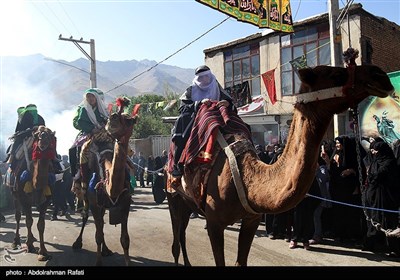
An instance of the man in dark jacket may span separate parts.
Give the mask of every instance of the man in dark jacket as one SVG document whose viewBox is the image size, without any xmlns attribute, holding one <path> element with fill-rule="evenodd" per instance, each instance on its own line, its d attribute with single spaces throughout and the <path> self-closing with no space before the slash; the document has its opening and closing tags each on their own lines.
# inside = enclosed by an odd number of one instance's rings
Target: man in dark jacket
<svg viewBox="0 0 400 280">
<path fill-rule="evenodd" d="M 199 67 L 195 71 L 195 76 L 191 86 L 189 86 L 180 98 L 181 104 L 179 110 L 180 115 L 177 120 L 174 126 L 172 136 L 172 141 L 175 145 L 174 156 L 173 154 L 174 164 L 172 175 L 176 178 L 181 178 L 183 171 L 183 164 L 179 162 L 180 158 L 191 132 L 194 120 L 197 112 L 201 104 L 213 101 L 219 101 L 217 105 L 235 108 L 234 107 L 232 99 L 229 95 L 218 82 L 208 66 L 204 65 Z"/>
<path fill-rule="evenodd" d="M 18 148 L 23 142 L 23 141 L 27 136 L 32 134 L 32 129 L 37 126 L 41 125 L 45 125 L 45 121 L 44 121 L 43 117 L 38 114 L 36 105 L 30 104 L 25 107 L 19 107 L 17 110 L 18 116 L 18 120 L 15 131 L 15 134 L 11 137 L 14 141 L 8 149 L 7 153 L 7 157 L 5 161 L 8 161 L 8 163 L 12 163 L 14 159 L 16 152 Z"/>
</svg>

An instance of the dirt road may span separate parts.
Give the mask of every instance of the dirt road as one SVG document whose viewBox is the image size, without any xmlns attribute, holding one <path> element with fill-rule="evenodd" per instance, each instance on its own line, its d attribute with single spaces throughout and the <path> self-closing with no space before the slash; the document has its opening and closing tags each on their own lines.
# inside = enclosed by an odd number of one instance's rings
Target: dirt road
<svg viewBox="0 0 400 280">
<path fill-rule="evenodd" d="M 84 233 L 83 248 L 75 252 L 71 247 L 79 232 L 81 220 L 78 214 L 64 216 L 56 221 L 50 221 L 50 210 L 46 218 L 46 227 L 45 236 L 47 249 L 53 258 L 46 262 L 37 262 L 35 254 L 9 250 L 14 234 L 15 221 L 12 212 L 4 213 L 7 219 L 5 223 L 0 223 L 0 266 L 7 267 L 40 267 L 44 266 L 53 267 L 86 267 L 95 265 L 95 253 L 96 249 L 94 235 L 95 227 L 91 217 Z M 339 246 L 332 241 L 327 240 L 324 245 L 314 245 L 311 250 L 307 251 L 301 248 L 289 249 L 288 243 L 283 240 L 273 240 L 263 236 L 264 226 L 260 225 L 251 249 L 248 262 L 248 266 L 307 266 L 343 266 L 400 267 L 400 260 L 388 258 L 382 254 L 374 254 L 370 252 L 363 252 L 359 248 Z M 155 266 L 159 267 L 174 266 L 173 258 L 171 253 L 172 233 L 168 208 L 166 199 L 162 205 L 155 204 L 150 188 L 141 188 L 136 190 L 129 218 L 130 248 L 130 256 L 131 266 Z M 198 218 L 190 220 L 187 232 L 187 244 L 189 257 L 193 266 L 215 266 L 206 230 L 204 228 L 205 220 Z M 122 247 L 119 242 L 120 226 L 112 226 L 108 224 L 108 214 L 106 214 L 105 236 L 108 247 L 115 253 L 111 256 L 103 258 L 104 266 L 124 266 Z M 225 232 L 225 249 L 226 265 L 231 266 L 235 264 L 239 223 L 227 228 Z M 26 228 L 23 220 L 21 232 L 22 239 L 26 239 Z M 35 217 L 33 230 L 35 237 L 38 238 Z M 38 248 L 38 241 L 33 244 Z M 180 264 L 184 263 L 181 256 Z"/>
</svg>

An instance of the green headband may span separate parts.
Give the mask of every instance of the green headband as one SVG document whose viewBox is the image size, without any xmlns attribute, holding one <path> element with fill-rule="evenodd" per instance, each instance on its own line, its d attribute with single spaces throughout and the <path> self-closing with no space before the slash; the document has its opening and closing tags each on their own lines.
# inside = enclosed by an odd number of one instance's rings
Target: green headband
<svg viewBox="0 0 400 280">
<path fill-rule="evenodd" d="M 91 93 L 92 94 L 97 94 L 99 96 L 105 95 L 104 94 L 100 89 L 94 88 L 89 88 L 91 89 L 87 89 L 85 92 L 85 94 Z"/>
<path fill-rule="evenodd" d="M 38 121 L 38 113 L 36 105 L 27 105 L 29 106 L 25 107 L 21 113 L 21 117 L 27 112 L 28 112 L 32 115 L 33 119 L 34 126 L 35 125 L 37 125 Z"/>
</svg>

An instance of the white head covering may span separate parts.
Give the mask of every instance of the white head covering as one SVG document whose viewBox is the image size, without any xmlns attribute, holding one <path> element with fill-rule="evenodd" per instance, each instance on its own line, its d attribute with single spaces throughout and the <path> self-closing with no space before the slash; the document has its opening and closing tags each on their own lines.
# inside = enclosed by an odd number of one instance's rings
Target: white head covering
<svg viewBox="0 0 400 280">
<path fill-rule="evenodd" d="M 86 98 L 87 94 L 91 94 L 94 95 L 97 101 L 96 104 L 101 116 L 105 118 L 108 118 L 109 114 L 108 115 L 107 107 L 104 102 L 104 95 L 102 91 L 96 88 L 91 88 L 87 90 L 86 90 L 83 97 L 84 98 L 82 103 L 81 104 L 86 110 L 89 118 L 91 121 L 96 127 L 97 128 L 101 128 L 102 126 L 98 122 L 95 115 L 94 110 L 91 105 L 87 102 Z"/>
<path fill-rule="evenodd" d="M 195 75 L 195 76 L 192 82 L 192 94 L 191 99 L 194 101 L 200 101 L 204 99 L 208 99 L 212 100 L 217 101 L 220 99 L 220 92 L 218 83 L 215 76 L 211 71 L 212 70 L 206 70 L 208 71 L 203 71 Z M 203 76 L 208 76 L 209 78 L 209 82 L 207 81 L 200 81 L 199 77 L 205 77 Z"/>
</svg>

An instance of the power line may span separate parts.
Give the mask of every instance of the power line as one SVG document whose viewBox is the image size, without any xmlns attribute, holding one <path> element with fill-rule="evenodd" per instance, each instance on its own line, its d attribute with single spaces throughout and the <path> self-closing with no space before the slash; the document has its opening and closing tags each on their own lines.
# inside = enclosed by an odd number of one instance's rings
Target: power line
<svg viewBox="0 0 400 280">
<path fill-rule="evenodd" d="M 167 60 L 192 44 L 197 41 L 204 36 L 222 24 L 230 18 L 229 16 L 223 20 L 219 23 L 213 27 L 187 44 L 170 55 L 161 61 L 157 63 L 153 66 L 144 71 L 125 82 L 105 92 L 105 94 L 106 94 L 132 81 L 145 73 L 150 71 Z"/>
<path fill-rule="evenodd" d="M 61 0 L 58 0 L 58 2 L 62 9 L 65 14 L 72 24 L 75 29 L 78 33 L 79 34 L 81 34 L 78 29 L 74 22 L 73 22 L 71 18 L 60 1 Z"/>
<path fill-rule="evenodd" d="M 46 7 L 47 7 L 57 20 L 69 33 L 70 34 L 72 34 L 60 19 L 55 13 L 51 7 L 45 2 L 44 3 Z"/>
<path fill-rule="evenodd" d="M 57 60 L 49 58 L 43 58 L 46 60 L 55 62 L 61 64 L 71 67 L 86 73 L 89 74 L 91 73 L 87 71 L 83 69 L 82 69 L 70 64 L 62 62 L 62 61 Z"/>
</svg>

